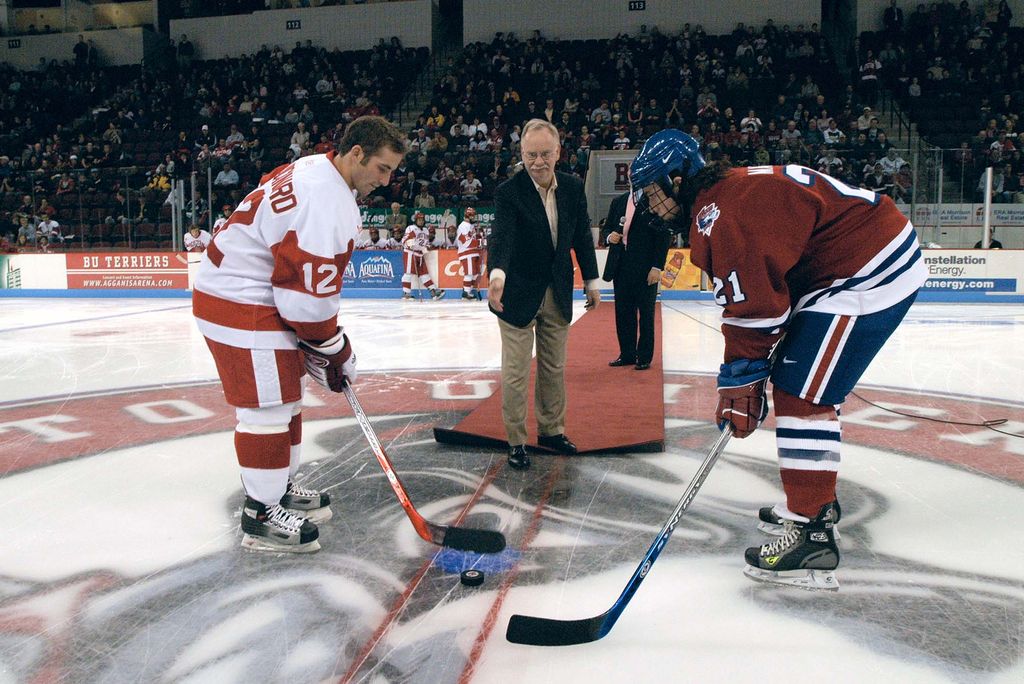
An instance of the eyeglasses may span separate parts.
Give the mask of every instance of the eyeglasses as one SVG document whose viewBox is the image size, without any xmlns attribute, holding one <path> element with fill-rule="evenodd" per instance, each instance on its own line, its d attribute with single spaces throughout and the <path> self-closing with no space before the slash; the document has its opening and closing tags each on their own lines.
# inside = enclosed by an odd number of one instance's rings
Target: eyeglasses
<svg viewBox="0 0 1024 684">
<path fill-rule="evenodd" d="M 539 158 L 545 161 L 550 161 L 554 156 L 555 152 L 551 149 L 546 151 L 538 152 L 525 152 L 524 156 L 526 160 L 531 162 L 535 161 Z"/>
</svg>

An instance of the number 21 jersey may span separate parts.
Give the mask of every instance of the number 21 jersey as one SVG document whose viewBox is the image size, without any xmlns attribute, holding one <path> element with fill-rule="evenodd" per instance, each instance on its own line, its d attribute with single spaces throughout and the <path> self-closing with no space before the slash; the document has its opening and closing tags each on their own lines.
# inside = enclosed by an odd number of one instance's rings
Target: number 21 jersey
<svg viewBox="0 0 1024 684">
<path fill-rule="evenodd" d="M 856 316 L 881 311 L 905 299 L 924 283 L 927 273 L 913 226 L 889 197 L 847 185 L 829 176 L 797 165 L 744 167 L 728 170 L 722 180 L 696 196 L 690 230 L 691 261 L 713 279 L 716 303 L 723 307 L 722 328 L 726 344 L 725 361 L 766 358 L 794 313 L 805 310 Z"/>
</svg>

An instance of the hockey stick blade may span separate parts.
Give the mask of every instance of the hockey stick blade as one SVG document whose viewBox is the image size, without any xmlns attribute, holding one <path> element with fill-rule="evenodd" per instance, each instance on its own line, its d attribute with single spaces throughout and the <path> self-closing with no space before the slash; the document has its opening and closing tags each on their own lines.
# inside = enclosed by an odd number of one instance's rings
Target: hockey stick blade
<svg viewBox="0 0 1024 684">
<path fill-rule="evenodd" d="M 573 645 L 592 642 L 602 638 L 605 633 L 602 629 L 608 614 L 607 612 L 592 618 L 565 621 L 546 618 L 521 615 L 513 615 L 507 627 L 506 638 L 509 642 L 528 645 L 551 646 Z"/>
<path fill-rule="evenodd" d="M 530 645 L 553 646 L 572 645 L 596 641 L 608 634 L 647 575 L 671 536 L 682 515 L 688 508 L 730 439 L 732 432 L 731 426 L 723 431 L 700 466 L 674 509 L 672 514 L 648 550 L 620 595 L 610 609 L 595 617 L 575 620 L 561 620 L 520 615 L 513 615 L 509 622 L 505 638 L 510 642 Z"/>
<path fill-rule="evenodd" d="M 445 528 L 441 545 L 458 550 L 465 550 L 480 553 L 498 553 L 506 547 L 506 540 L 501 533 L 489 530 L 455 527 L 449 526 Z"/>
<path fill-rule="evenodd" d="M 493 531 L 442 525 L 427 520 L 416 510 L 380 442 L 370 422 L 350 385 L 345 383 L 343 391 L 364 434 L 399 501 L 419 536 L 427 542 L 459 550 L 465 550 L 483 553 L 498 553 L 506 547 L 506 540 L 501 533 Z"/>
</svg>

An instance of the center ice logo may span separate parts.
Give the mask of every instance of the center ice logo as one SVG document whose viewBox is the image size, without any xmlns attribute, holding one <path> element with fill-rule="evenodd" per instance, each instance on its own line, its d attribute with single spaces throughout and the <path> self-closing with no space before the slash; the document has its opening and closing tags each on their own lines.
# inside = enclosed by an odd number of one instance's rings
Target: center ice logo
<svg viewBox="0 0 1024 684">
<path fill-rule="evenodd" d="M 452 573 L 480 560 L 465 553 L 424 553 L 424 546 L 396 544 L 371 564 L 352 554 L 340 567 L 337 560 L 352 540 L 413 537 L 401 513 L 376 522 L 364 534 L 340 522 L 328 534 L 340 552 L 304 558 L 285 584 L 269 582 L 263 568 L 241 561 L 223 519 L 192 515 L 155 543 L 143 525 L 74 545 L 93 529 L 78 513 L 59 513 L 52 543 L 72 550 L 50 552 L 19 525 L 5 528 L 5 540 L 26 555 L 0 574 L 0 644 L 20 644 L 4 664 L 12 681 L 150 681 L 158 671 L 175 680 L 200 679 L 223 662 L 238 663 L 238 679 L 266 680 L 265 645 L 258 640 L 236 640 L 239 594 L 256 606 L 297 605 L 280 618 L 311 634 L 326 624 L 353 624 L 371 612 L 386 617 L 393 600 L 426 573 Z M 15 492 L 43 474 L 75 511 L 102 497 L 108 472 L 138 482 L 170 471 L 188 493 L 188 505 L 215 515 L 241 499 L 237 483 L 211 486 L 229 452 L 236 416 L 224 402 L 219 382 L 67 393 L 48 400 L 0 404 L 0 453 L 18 453 L 18 458 L 0 459 L 0 478 Z M 809 634 L 841 609 L 852 616 L 847 634 L 873 633 L 876 640 L 933 666 L 936 672 L 1009 672 L 1019 668 L 1019 653 L 996 647 L 991 661 L 981 662 L 978 655 L 1018 637 L 1023 604 L 1019 584 L 1007 581 L 1005 573 L 967 572 L 941 549 L 928 556 L 915 550 L 908 559 L 897 553 L 878 554 L 869 574 L 858 574 L 857 593 L 837 593 L 827 603 L 802 601 L 800 621 Z M 459 465 L 461 456 L 417 442 L 435 425 L 477 405 L 499 387 L 496 369 L 476 369 L 453 376 L 448 370 L 371 373 L 364 406 L 383 436 L 391 433 L 409 474 L 404 483 L 441 520 L 457 519 L 466 500 L 466 484 L 477 480 L 480 471 Z M 844 407 L 844 439 L 861 446 L 862 465 L 896 460 L 916 469 L 900 476 L 975 488 L 980 499 L 1019 493 L 1020 439 L 979 427 L 975 432 L 896 416 L 853 397 Z M 563 558 L 573 554 L 573 581 L 606 584 L 609 561 L 624 566 L 619 583 L 637 560 L 631 527 L 615 532 L 576 494 L 559 507 L 532 514 L 507 497 L 507 486 L 519 486 L 499 473 L 472 515 L 499 516 L 513 529 L 528 530 L 533 514 L 558 542 L 508 572 L 510 587 L 541 597 L 564 572 Z M 628 480 L 607 482 L 637 520 L 660 520 L 665 514 L 664 486 L 682 489 L 692 476 L 692 463 L 711 437 L 704 403 L 698 398 L 715 392 L 714 377 L 665 371 L 665 416 L 685 421 L 667 431 L 670 459 L 624 459 Z M 733 586 L 714 573 L 738 567 L 737 547 L 751 535 L 753 500 L 706 495 L 686 515 L 689 539 L 666 550 L 690 580 L 688 588 L 661 596 L 667 608 L 682 604 L 703 581 L 710 581 L 709 600 L 727 601 Z M 374 638 L 349 629 L 330 636 L 338 646 L 312 652 L 302 659 L 302 679 L 339 680 L 339 664 L 356 672 L 349 680 L 386 667 L 396 681 L 425 681 L 425 668 L 464 666 L 446 651 L 429 648 L 439 637 L 412 638 L 402 646 L 445 656 L 417 660 L 375 651 Z M 357 425 L 339 422 L 337 401 L 317 384 L 305 396 L 306 439 L 326 459 L 361 441 Z M 903 485 L 851 478 L 844 486 L 843 501 L 860 514 L 848 522 L 854 535 L 887 522 Z M 323 462 L 316 483 L 337 483 L 357 507 L 391 495 L 384 481 L 365 477 L 364 460 L 333 456 Z M 904 395 L 872 387 L 872 399 L 901 405 L 905 413 L 943 418 L 962 415 L 965 400 L 959 395 Z M 730 456 L 743 474 L 714 473 L 724 488 L 735 485 L 737 476 L 758 480 L 758 493 L 778 482 L 774 462 L 737 452 Z M 412 620 L 435 620 L 456 579 L 451 577 L 402 614 Z M 935 640 L 922 645 L 916 635 L 935 629 L 935 604 L 956 596 L 969 610 L 952 611 Z M 448 606 L 463 614 L 502 610 L 496 594 L 476 610 L 479 595 L 452 595 Z M 117 505 L 134 519 L 152 514 L 153 500 L 141 495 L 121 497 Z M 148 648 L 147 638 L 109 640 L 128 623 L 139 635 L 167 634 L 158 651 Z M 324 576 L 368 597 L 358 604 L 334 598 Z M 710 617 L 705 639 L 729 640 L 731 622 Z M 743 584 L 751 604 L 771 606 L 776 597 Z M 144 548 L 147 575 L 140 579 L 138 559 L 117 552 L 124 547 Z M 930 591 L 931 599 L 907 592 L 907 577 Z M 492 555 L 495 578 L 513 557 Z M 198 534 L 210 541 L 202 554 L 193 554 Z M 415 406 L 415 415 L 395 414 L 395 406 Z M 76 658 L 78 652 L 103 652 L 104 658 Z M 636 621 L 633 636 L 652 630 Z M 187 609 L 198 600 L 204 605 L 200 615 Z M 1005 429 L 1020 433 L 1019 419 Z M 70 478 L 87 471 L 98 477 Z M 113 416 L 120 430 L 108 429 Z M 953 468 L 931 471 L 946 462 Z"/>
<path fill-rule="evenodd" d="M 716 203 L 712 203 L 701 208 L 696 217 L 697 225 L 699 233 L 704 236 L 709 237 L 715 221 L 720 217 L 720 211 Z"/>
</svg>

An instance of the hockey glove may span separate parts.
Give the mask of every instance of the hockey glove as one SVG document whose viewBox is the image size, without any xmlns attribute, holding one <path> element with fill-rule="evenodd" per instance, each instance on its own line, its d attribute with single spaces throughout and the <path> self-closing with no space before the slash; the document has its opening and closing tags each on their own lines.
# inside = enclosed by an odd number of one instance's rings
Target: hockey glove
<svg viewBox="0 0 1024 684">
<path fill-rule="evenodd" d="M 319 384 L 335 392 L 341 392 L 346 382 L 351 385 L 357 380 L 356 358 L 348 339 L 340 327 L 335 336 L 324 342 L 317 344 L 299 340 L 299 348 L 304 354 L 304 363 L 307 373 Z"/>
<path fill-rule="evenodd" d="M 767 360 L 756 360 L 740 359 L 728 364 L 721 364 L 718 379 L 719 401 L 716 414 L 720 429 L 724 429 L 729 424 L 733 425 L 734 435 L 739 438 L 745 438 L 755 431 L 768 414 L 768 406 L 765 394 L 766 383 L 770 373 L 770 366 Z"/>
</svg>

